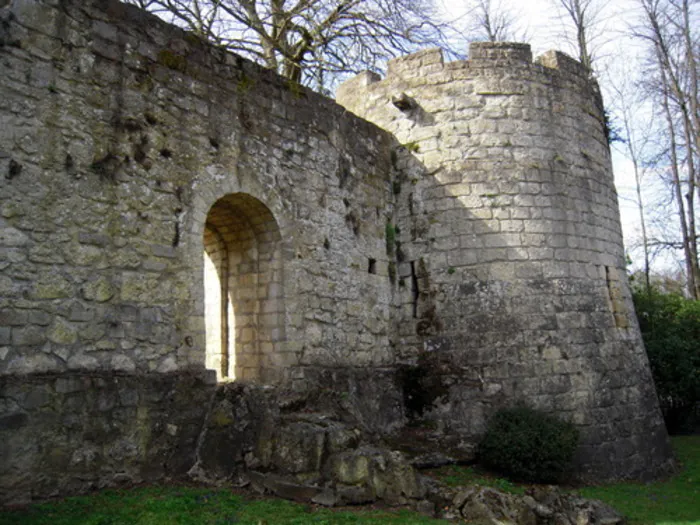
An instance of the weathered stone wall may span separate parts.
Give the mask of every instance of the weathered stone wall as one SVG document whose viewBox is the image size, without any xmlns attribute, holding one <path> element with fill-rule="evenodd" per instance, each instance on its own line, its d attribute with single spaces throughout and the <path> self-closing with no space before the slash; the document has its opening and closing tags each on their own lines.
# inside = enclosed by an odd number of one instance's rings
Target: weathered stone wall
<svg viewBox="0 0 700 525">
<path fill-rule="evenodd" d="M 584 443 L 578 459 L 582 477 L 635 477 L 664 469 L 670 453 L 626 280 L 619 216 L 599 93 L 582 66 L 564 55 L 550 51 L 533 65 L 529 45 L 502 44 L 472 44 L 468 61 L 444 63 L 440 50 L 429 50 L 390 62 L 386 79 L 365 73 L 340 87 L 338 101 L 357 114 L 390 131 L 420 162 L 422 169 L 404 169 L 392 183 L 398 200 L 395 214 L 400 305 L 395 343 L 405 365 L 405 379 L 414 399 L 431 403 L 408 405 L 416 418 L 431 419 L 448 432 L 474 437 L 484 432 L 486 419 L 499 406 L 522 402 L 556 413 L 581 425 Z"/>
<path fill-rule="evenodd" d="M 191 467 L 192 451 L 178 446 L 183 427 L 188 437 L 207 412 L 206 386 L 192 386 L 181 376 L 208 366 L 220 375 L 290 382 L 305 388 L 304 368 L 380 365 L 392 362 L 388 336 L 391 294 L 384 234 L 391 208 L 392 137 L 320 96 L 281 79 L 251 63 L 214 48 L 140 10 L 114 1 L 12 1 L 0 7 L 0 389 L 0 426 L 5 444 L 0 465 L 3 503 L 76 492 L 122 480 L 159 479 Z M 213 351 L 206 355 L 204 273 L 205 247 L 210 254 L 219 296 L 207 296 L 220 317 L 209 319 Z M 368 273 L 369 258 L 375 260 L 374 273 Z"/>
<path fill-rule="evenodd" d="M 0 100 L 0 205 L 2 226 L 0 270 L 0 375 L 68 370 L 169 371 L 205 364 L 204 232 L 211 228 L 232 246 L 228 268 L 229 306 L 236 316 L 229 350 L 238 376 L 278 380 L 306 365 L 365 366 L 391 362 L 388 340 L 390 293 L 384 235 L 387 214 L 391 213 L 391 136 L 349 114 L 329 100 L 279 78 L 249 62 L 216 49 L 138 9 L 112 1 L 35 1 L 12 1 L 2 9 Z M 368 259 L 378 260 L 375 274 L 368 273 Z"/>
<path fill-rule="evenodd" d="M 352 405 L 357 401 L 330 390 L 301 393 L 237 382 L 220 385 L 212 401 L 199 444 L 196 462 L 191 472 L 195 478 L 208 481 L 231 481 L 269 491 L 282 497 L 331 505 L 340 504 L 361 504 L 381 500 L 390 504 L 404 504 L 425 498 L 425 485 L 404 455 L 377 443 L 367 431 L 365 414 L 353 414 Z"/>
<path fill-rule="evenodd" d="M 212 374 L 186 371 L 166 374 L 124 374 L 109 372 L 71 372 L 4 376 L 0 382 L 0 503 L 17 504 L 62 495 L 80 493 L 109 486 L 158 481 L 166 478 L 185 474 L 194 463 L 197 444 L 216 385 Z"/>
<path fill-rule="evenodd" d="M 495 408 L 521 400 L 571 418 L 585 430 L 580 465 L 584 476 L 635 477 L 659 473 L 670 454 L 624 279 L 618 217 L 597 96 L 575 64 L 554 53 L 534 66 L 525 47 L 473 47 L 472 61 L 447 64 L 433 51 L 393 62 L 385 82 L 366 75 L 345 87 L 344 104 L 394 133 L 397 138 L 326 99 L 115 0 L 11 0 L 0 7 L 0 430 L 10 447 L 2 454 L 2 501 L 67 493 L 124 480 L 155 479 L 181 472 L 192 456 L 192 437 L 207 409 L 206 366 L 218 375 L 281 383 L 297 390 L 334 391 L 368 434 L 394 432 L 410 417 L 463 448 L 483 431 L 485 419 Z"/>
</svg>

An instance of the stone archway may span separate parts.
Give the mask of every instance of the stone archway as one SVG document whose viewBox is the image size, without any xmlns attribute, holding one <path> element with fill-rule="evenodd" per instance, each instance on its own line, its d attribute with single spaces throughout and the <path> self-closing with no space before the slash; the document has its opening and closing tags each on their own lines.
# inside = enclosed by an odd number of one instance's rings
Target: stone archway
<svg viewBox="0 0 700 525">
<path fill-rule="evenodd" d="M 206 367 L 216 370 L 218 379 L 264 379 L 275 375 L 269 373 L 276 365 L 276 357 L 282 350 L 280 346 L 284 338 L 284 312 L 283 279 L 280 230 L 272 213 L 261 201 L 245 193 L 234 193 L 225 196 L 215 202 L 208 213 L 204 230 L 204 273 L 206 340 Z"/>
</svg>

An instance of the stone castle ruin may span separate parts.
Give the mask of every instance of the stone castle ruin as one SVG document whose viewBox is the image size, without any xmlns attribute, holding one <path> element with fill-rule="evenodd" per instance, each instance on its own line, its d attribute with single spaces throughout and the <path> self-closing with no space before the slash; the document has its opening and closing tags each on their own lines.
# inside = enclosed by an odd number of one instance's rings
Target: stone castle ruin
<svg viewBox="0 0 700 525">
<path fill-rule="evenodd" d="M 126 482 L 152 481 L 191 472 L 210 478 L 250 477 L 268 485 L 279 472 L 311 487 L 333 487 L 348 501 L 392 491 L 414 498 L 415 486 L 375 482 L 368 490 L 364 473 L 403 469 L 400 457 L 375 446 L 405 437 L 459 458 L 469 456 L 494 411 L 522 402 L 575 422 L 583 432 L 575 473 L 583 480 L 654 477 L 667 470 L 671 454 L 626 281 L 619 217 L 600 95 L 580 63 L 553 51 L 533 61 L 528 45 L 472 44 L 468 61 L 445 63 L 439 50 L 428 50 L 390 62 L 385 80 L 367 72 L 341 86 L 336 103 L 116 0 L 0 0 L 0 489 L 0 501 L 10 503 Z"/>
</svg>

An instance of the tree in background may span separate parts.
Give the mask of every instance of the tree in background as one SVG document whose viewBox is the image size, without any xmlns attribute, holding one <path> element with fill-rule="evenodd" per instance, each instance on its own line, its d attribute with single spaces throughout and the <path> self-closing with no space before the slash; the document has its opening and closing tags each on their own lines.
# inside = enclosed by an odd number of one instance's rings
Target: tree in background
<svg viewBox="0 0 700 525">
<path fill-rule="evenodd" d="M 496 42 L 501 41 L 512 41 L 523 42 L 527 40 L 527 35 L 520 22 L 522 16 L 518 11 L 507 5 L 501 0 L 471 0 L 466 3 L 468 11 L 466 16 L 467 22 L 466 32 L 471 40 Z"/>
<path fill-rule="evenodd" d="M 647 228 L 647 203 L 645 199 L 643 190 L 646 179 L 650 174 L 651 169 L 647 160 L 655 151 L 654 137 L 653 116 L 646 116 L 643 110 L 645 96 L 626 65 L 623 65 L 609 85 L 613 95 L 610 108 L 616 114 L 621 125 L 621 130 L 625 138 L 616 143 L 631 162 L 635 185 L 635 204 L 639 214 L 641 234 L 640 246 L 642 250 L 644 260 L 642 272 L 645 292 L 651 293 L 651 274 L 652 248 Z"/>
<path fill-rule="evenodd" d="M 698 13 L 691 11 L 691 0 L 637 0 L 643 16 L 633 31 L 633 36 L 645 45 L 647 52 L 644 74 L 644 92 L 654 110 L 660 125 L 656 131 L 658 152 L 653 162 L 653 166 L 668 188 L 674 208 L 677 212 L 680 236 L 675 238 L 657 239 L 653 243 L 675 249 L 682 248 L 686 277 L 686 294 L 694 299 L 700 299 L 700 267 L 698 263 L 698 238 L 696 221 L 697 209 L 697 199 L 700 195 L 700 118 L 698 96 L 698 65 L 700 53 L 700 34 L 698 30 Z M 696 8 L 699 2 L 693 2 Z"/>
<path fill-rule="evenodd" d="M 662 411 L 669 433 L 676 434 L 696 431 L 700 424 L 700 311 L 700 302 L 672 293 L 661 293 L 654 287 L 650 293 L 634 289 L 634 301 Z"/>
<path fill-rule="evenodd" d="M 557 11 L 561 29 L 559 40 L 566 43 L 574 50 L 576 58 L 592 73 L 599 69 L 600 53 L 603 46 L 612 38 L 608 25 L 608 20 L 612 13 L 606 12 L 612 7 L 610 3 L 603 0 L 549 0 Z"/>
<path fill-rule="evenodd" d="M 293 81 L 315 86 L 322 91 L 333 85 L 341 74 L 378 69 L 389 58 L 408 53 L 422 47 L 439 46 L 451 50 L 447 35 L 450 27 L 440 20 L 434 0 L 126 0 L 232 51 L 255 61 Z"/>
<path fill-rule="evenodd" d="M 598 42 L 605 33 L 604 4 L 602 0 L 550 0 L 560 11 L 560 18 L 563 29 L 563 40 L 567 41 L 576 51 L 578 60 L 590 71 L 594 71 L 594 64 L 597 57 L 596 49 Z"/>
</svg>

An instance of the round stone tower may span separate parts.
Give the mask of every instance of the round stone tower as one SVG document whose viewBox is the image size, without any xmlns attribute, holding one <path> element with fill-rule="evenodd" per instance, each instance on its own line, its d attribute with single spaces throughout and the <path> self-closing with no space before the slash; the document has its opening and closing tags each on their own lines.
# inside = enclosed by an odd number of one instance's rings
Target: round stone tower
<svg viewBox="0 0 700 525">
<path fill-rule="evenodd" d="M 393 133 L 397 140 L 394 215 L 387 226 L 387 251 L 394 258 L 397 354 L 403 364 L 408 415 L 445 433 L 475 439 L 482 434 L 489 416 L 500 407 L 523 403 L 576 422 L 583 434 L 577 461 L 583 479 L 644 478 L 660 474 L 670 467 L 671 452 L 627 284 L 619 215 L 601 98 L 596 84 L 578 62 L 558 52 L 548 52 L 533 63 L 529 45 L 505 43 L 471 44 L 469 60 L 445 63 L 440 50 L 428 50 L 390 62 L 386 79 L 366 72 L 340 86 L 336 100 L 347 109 Z"/>
</svg>

